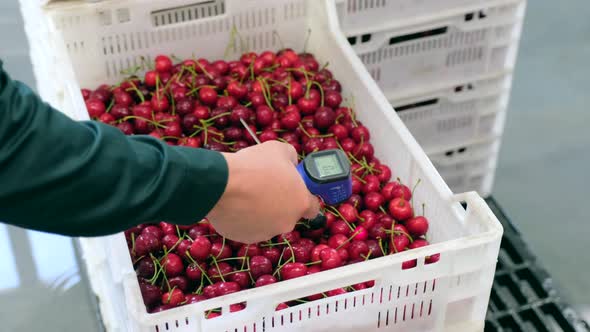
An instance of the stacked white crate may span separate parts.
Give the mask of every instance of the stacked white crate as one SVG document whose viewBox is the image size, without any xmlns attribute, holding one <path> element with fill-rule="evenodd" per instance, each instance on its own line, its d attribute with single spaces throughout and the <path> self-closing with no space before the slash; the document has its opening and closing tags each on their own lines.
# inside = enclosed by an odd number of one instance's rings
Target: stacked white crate
<svg viewBox="0 0 590 332">
<path fill-rule="evenodd" d="M 41 23 L 49 16 L 58 27 L 45 27 L 28 35 L 31 42 L 47 38 L 48 44 L 32 52 L 33 61 L 40 64 L 36 74 L 39 82 L 53 82 L 53 88 L 41 91 L 42 96 L 53 101 L 54 105 L 76 120 L 88 119 L 79 94 L 79 80 L 85 85 L 117 80 L 111 75 L 105 74 L 105 64 L 119 63 L 117 56 L 93 52 L 98 45 L 88 33 L 109 34 L 105 31 L 85 30 L 90 26 L 101 26 L 105 14 L 130 10 L 130 21 L 120 22 L 118 29 L 159 31 L 160 45 L 154 44 L 148 55 L 158 52 L 175 52 L 184 50 L 180 35 L 173 33 L 182 27 L 220 26 L 213 22 L 224 21 L 226 16 L 241 17 L 248 9 L 256 18 L 256 12 L 264 13 L 265 7 L 271 17 L 273 29 L 277 30 L 297 47 L 302 46 L 307 26 L 316 31 L 309 42 L 310 50 L 333 61 L 346 91 L 355 91 L 360 117 L 375 134 L 375 145 L 389 163 L 395 164 L 402 179 L 411 182 L 421 179 L 423 184 L 416 193 L 416 200 L 429 202 L 428 212 L 434 219 L 430 236 L 435 244 L 427 248 L 384 258 L 340 269 L 338 275 L 328 273 L 291 281 L 152 315 L 146 313 L 139 297 L 139 290 L 122 235 L 81 241 L 93 290 L 100 299 L 102 316 L 109 331 L 174 331 L 245 330 L 269 330 L 324 330 L 329 328 L 374 330 L 383 329 L 395 331 L 416 328 L 431 331 L 447 328 L 453 330 L 482 330 L 501 234 L 497 220 L 481 199 L 473 194 L 453 196 L 395 114 L 388 112 L 387 102 L 339 32 L 334 9 L 330 1 L 304 0 L 265 0 L 263 8 L 254 9 L 247 2 L 226 0 L 227 14 L 194 22 L 155 29 L 146 23 L 149 13 L 170 7 L 176 8 L 202 1 L 154 0 L 149 3 L 136 0 L 106 1 L 93 7 L 59 4 L 40 15 Z M 323 300 L 275 313 L 272 306 L 290 298 L 312 294 L 366 279 L 377 279 L 377 288 Z M 224 318 L 209 321 L 203 318 L 203 311 L 216 307 L 223 307 Z M 248 302 L 247 310 L 228 314 L 228 300 Z M 400 271 L 401 261 L 419 257 L 418 269 Z M 424 257 L 436 252 L 442 253 L 440 263 L 430 266 L 424 265 Z M 429 297 L 432 301 L 427 315 L 420 309 L 414 318 L 415 303 L 426 303 Z M 251 27 L 252 31 L 245 31 L 246 38 L 266 33 L 269 27 Z M 224 45 L 227 41 L 227 32 L 207 30 Z M 302 28 L 289 35 L 290 27 L 274 17 L 279 16 Z M 212 56 L 220 56 L 222 47 L 207 43 Z M 86 51 L 72 47 L 81 40 L 85 41 Z M 398 300 L 392 299 L 393 284 L 397 289 Z M 468 206 L 465 212 L 457 201 L 466 201 Z M 401 286 L 406 290 L 406 297 L 399 298 Z M 418 287 L 424 286 L 424 296 L 418 291 Z M 410 296 L 408 291 L 415 288 L 416 294 Z"/>
<path fill-rule="evenodd" d="M 414 136 L 429 156 L 454 193 L 475 190 L 485 197 L 491 193 L 502 133 L 504 125 L 526 2 L 522 0 L 339 0 L 337 7 L 342 30 L 370 73 Z"/>
</svg>

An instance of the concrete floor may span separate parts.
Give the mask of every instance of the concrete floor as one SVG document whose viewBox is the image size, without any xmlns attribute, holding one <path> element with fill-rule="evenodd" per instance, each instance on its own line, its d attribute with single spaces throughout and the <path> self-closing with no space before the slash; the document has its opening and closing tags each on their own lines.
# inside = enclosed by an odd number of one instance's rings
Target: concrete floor
<svg viewBox="0 0 590 332">
<path fill-rule="evenodd" d="M 590 166 L 590 132 L 587 128 L 590 118 L 586 105 L 590 103 L 590 66 L 587 62 L 590 57 L 590 3 L 586 0 L 571 0 L 566 3 L 549 0 L 530 0 L 511 102 L 496 181 L 494 195 L 525 236 L 571 302 L 582 311 L 590 307 L 590 275 L 585 272 L 590 264 L 590 255 L 585 254 L 590 226 L 588 222 L 587 187 L 590 177 L 587 170 Z M 16 259 L 4 256 L 0 261 L 0 318 L 4 331 L 19 330 L 78 330 L 93 331 L 97 328 L 96 319 L 84 279 L 80 278 L 71 239 L 0 226 L 0 252 L 16 252 Z M 6 69 L 16 78 L 32 86 L 35 84 L 28 56 L 17 0 L 1 0 L 0 5 L 0 57 L 5 63 Z M 49 261 L 43 252 L 28 243 L 38 244 L 40 248 L 55 248 L 52 253 L 61 253 L 63 257 Z M 12 237 L 13 246 L 2 247 L 8 243 L 7 237 Z"/>
<path fill-rule="evenodd" d="M 583 0 L 573 0 L 565 2 L 546 0 L 531 0 L 528 4 L 527 14 L 501 153 L 494 191 L 494 195 L 523 233 L 530 244 L 570 299 L 572 303 L 580 307 L 590 305 L 590 276 L 587 269 L 590 264 L 590 256 L 585 253 L 588 248 L 588 237 L 590 233 L 589 210 L 587 205 L 590 161 L 590 111 L 590 89 L 590 20 L 586 17 L 590 10 L 590 2 Z"/>
</svg>

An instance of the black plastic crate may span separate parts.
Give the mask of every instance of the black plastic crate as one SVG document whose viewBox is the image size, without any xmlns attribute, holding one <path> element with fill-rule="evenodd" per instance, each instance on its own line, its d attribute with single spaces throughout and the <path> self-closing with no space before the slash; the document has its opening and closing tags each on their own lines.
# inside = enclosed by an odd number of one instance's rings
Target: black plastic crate
<svg viewBox="0 0 590 332">
<path fill-rule="evenodd" d="M 589 325 L 580 318 L 575 311 L 568 306 L 555 287 L 550 276 L 524 241 L 519 231 L 511 222 L 493 198 L 488 198 L 487 203 L 503 225 L 504 232 L 486 319 L 485 332 L 540 331 L 557 332 L 561 331 L 566 332 L 590 331 Z"/>
</svg>

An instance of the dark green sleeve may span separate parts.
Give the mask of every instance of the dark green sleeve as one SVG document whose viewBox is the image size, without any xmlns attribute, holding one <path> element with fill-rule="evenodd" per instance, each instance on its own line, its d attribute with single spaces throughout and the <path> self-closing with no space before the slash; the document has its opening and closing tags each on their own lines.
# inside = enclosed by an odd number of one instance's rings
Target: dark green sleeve
<svg viewBox="0 0 590 332">
<path fill-rule="evenodd" d="M 116 128 L 96 122 L 75 122 L 43 102 L 23 84 L 10 79 L 3 69 L 0 60 L 0 221 L 27 228 L 73 236 L 95 236 L 115 233 L 141 223 L 161 221 L 188 224 L 198 221 L 207 214 L 225 190 L 228 174 L 227 164 L 220 153 L 207 150 L 169 146 L 149 136 L 125 136 Z"/>
</svg>

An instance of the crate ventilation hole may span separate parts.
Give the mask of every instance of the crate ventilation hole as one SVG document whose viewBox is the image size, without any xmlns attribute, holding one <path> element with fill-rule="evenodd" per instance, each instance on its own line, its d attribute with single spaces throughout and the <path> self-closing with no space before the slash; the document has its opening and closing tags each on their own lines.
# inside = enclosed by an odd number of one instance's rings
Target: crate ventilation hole
<svg viewBox="0 0 590 332">
<path fill-rule="evenodd" d="M 449 49 L 457 45 L 472 46 L 455 51 L 449 54 L 447 61 L 447 66 L 459 65 L 464 63 L 478 61 L 483 58 L 484 48 L 478 45 L 487 39 L 488 29 L 481 29 L 467 32 L 457 31 L 452 33 L 448 33 L 448 27 L 434 29 L 390 38 L 388 46 L 380 48 L 374 51 L 359 55 L 365 65 L 375 65 L 392 58 L 414 55 L 420 53 L 424 53 L 439 49 Z M 349 41 L 353 46 L 356 41 L 355 37 L 350 37 Z M 364 39 L 370 41 L 370 37 Z"/>
<path fill-rule="evenodd" d="M 107 57 L 112 56 L 117 58 L 106 61 L 106 68 L 107 77 L 117 77 L 122 70 L 141 65 L 142 50 L 147 49 L 152 45 L 157 44 L 161 45 L 171 41 L 180 41 L 203 35 L 230 33 L 234 26 L 242 35 L 244 48 L 254 50 L 275 48 L 279 43 L 278 37 L 269 29 L 263 30 L 258 28 L 276 24 L 277 21 L 286 21 L 299 19 L 305 16 L 306 10 L 304 1 L 298 1 L 283 6 L 280 15 L 275 8 L 265 8 L 244 13 L 217 20 L 202 22 L 194 21 L 202 17 L 189 16 L 188 11 L 196 5 L 160 11 L 152 15 L 159 15 L 158 22 L 160 29 L 155 30 L 108 36 L 102 37 L 102 52 Z M 224 13 L 225 9 L 224 0 L 213 3 L 199 4 L 200 11 L 206 14 L 210 13 L 218 16 Z M 181 26 L 165 26 L 174 23 L 189 22 L 188 17 L 192 17 L 193 24 L 189 24 Z M 151 61 L 150 56 L 144 56 L 145 61 Z M 164 20 L 162 15 L 174 18 Z M 131 53 L 123 58 L 117 55 Z M 257 29 L 263 31 L 252 31 Z"/>
<path fill-rule="evenodd" d="M 372 292 L 360 295 L 356 295 L 321 305 L 314 305 L 310 301 L 307 308 L 299 309 L 295 306 L 277 312 L 271 317 L 262 317 L 260 322 L 242 326 L 226 331 L 258 331 L 257 327 L 264 331 L 269 324 L 270 329 L 291 324 L 301 321 L 348 310 L 372 304 L 381 304 L 390 302 L 400 299 L 404 300 L 416 296 L 433 295 L 436 290 L 436 280 L 422 282 L 396 287 L 392 286 L 376 289 Z M 407 303 L 378 313 L 377 326 L 382 327 L 424 317 L 430 316 L 432 312 L 432 299 L 423 299 L 413 303 Z M 154 326 L 155 332 L 165 332 L 181 326 L 178 320 Z M 190 325 L 188 316 L 184 321 L 185 325 Z"/>
<path fill-rule="evenodd" d="M 387 6 L 387 0 L 347 0 L 347 13 L 355 13 L 373 9 L 383 8 Z"/>
</svg>

